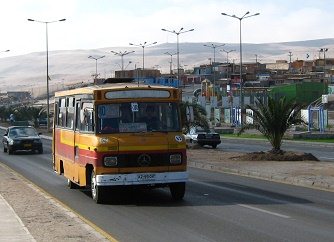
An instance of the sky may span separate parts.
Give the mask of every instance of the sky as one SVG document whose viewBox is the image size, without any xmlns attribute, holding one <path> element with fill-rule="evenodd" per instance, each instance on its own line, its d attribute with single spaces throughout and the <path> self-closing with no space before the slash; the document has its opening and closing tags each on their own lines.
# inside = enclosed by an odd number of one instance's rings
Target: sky
<svg viewBox="0 0 334 242">
<path fill-rule="evenodd" d="M 119 47 L 130 48 L 129 43 L 139 44 L 156 42 L 160 44 L 167 43 L 176 43 L 177 35 L 160 30 L 163 28 L 173 31 L 194 29 L 194 31 L 185 33 L 179 35 L 179 42 L 234 43 L 239 43 L 239 20 L 231 17 L 220 15 L 224 12 L 241 18 L 248 10 L 250 15 L 260 12 L 260 15 L 241 20 L 243 43 L 268 43 L 296 41 L 327 38 L 334 38 L 334 5 L 332 0 L 237 0 L 104 0 L 9 0 L 0 2 L 1 13 L 0 18 L 1 37 L 0 42 L 0 57 L 15 56 L 46 50 L 46 26 L 48 26 L 48 51 L 58 50 L 95 49 L 109 47 Z M 28 18 L 44 22 L 51 22 L 66 18 L 64 22 L 43 23 L 27 21 Z M 10 52 L 2 52 L 9 48 Z"/>
</svg>

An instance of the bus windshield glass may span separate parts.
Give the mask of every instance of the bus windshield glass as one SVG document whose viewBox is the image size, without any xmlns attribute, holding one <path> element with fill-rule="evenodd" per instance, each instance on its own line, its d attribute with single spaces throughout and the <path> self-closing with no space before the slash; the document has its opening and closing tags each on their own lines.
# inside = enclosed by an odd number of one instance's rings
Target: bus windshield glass
<svg viewBox="0 0 334 242">
<path fill-rule="evenodd" d="M 149 132 L 175 132 L 181 130 L 177 103 L 163 102 L 159 103 L 155 102 L 129 102 L 125 103 L 101 104 L 97 106 L 97 132 L 102 134 L 115 133 Z"/>
</svg>

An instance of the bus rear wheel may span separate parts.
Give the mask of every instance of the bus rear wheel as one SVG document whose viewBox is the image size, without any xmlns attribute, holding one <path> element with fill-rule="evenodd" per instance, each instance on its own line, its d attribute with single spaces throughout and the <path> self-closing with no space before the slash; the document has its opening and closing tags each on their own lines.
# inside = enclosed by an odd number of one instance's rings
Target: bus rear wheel
<svg viewBox="0 0 334 242">
<path fill-rule="evenodd" d="M 93 200 L 98 204 L 103 203 L 103 190 L 104 190 L 102 186 L 98 186 L 97 184 L 95 172 L 93 170 L 91 173 L 91 192 Z"/>
<path fill-rule="evenodd" d="M 170 190 L 173 200 L 178 201 L 182 200 L 185 194 L 185 182 L 181 182 L 179 183 L 173 183 L 169 185 Z"/>
</svg>

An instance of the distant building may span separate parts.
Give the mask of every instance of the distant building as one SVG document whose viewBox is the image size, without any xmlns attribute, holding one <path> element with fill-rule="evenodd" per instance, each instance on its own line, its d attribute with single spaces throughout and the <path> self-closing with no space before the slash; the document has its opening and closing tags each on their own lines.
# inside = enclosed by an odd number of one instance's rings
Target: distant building
<svg viewBox="0 0 334 242">
<path fill-rule="evenodd" d="M 17 99 L 18 100 L 22 100 L 22 101 L 31 99 L 31 93 L 26 91 L 19 91 L 15 92 L 11 91 L 8 91 L 7 94 L 9 98 Z"/>
</svg>

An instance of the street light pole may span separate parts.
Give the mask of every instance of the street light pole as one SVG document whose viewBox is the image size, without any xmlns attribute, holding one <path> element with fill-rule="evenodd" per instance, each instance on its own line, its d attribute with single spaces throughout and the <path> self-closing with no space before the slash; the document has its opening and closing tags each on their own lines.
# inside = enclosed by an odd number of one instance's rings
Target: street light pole
<svg viewBox="0 0 334 242">
<path fill-rule="evenodd" d="M 172 56 L 176 54 L 177 53 L 170 54 L 172 53 L 166 52 L 163 54 L 169 55 L 171 59 L 170 60 L 170 75 L 172 75 L 172 65 L 173 59 L 172 61 Z"/>
<path fill-rule="evenodd" d="M 236 51 L 234 49 L 232 50 L 227 51 L 223 49 L 222 51 L 226 53 L 227 54 L 227 58 L 226 59 L 228 64 L 229 62 L 229 58 L 228 57 L 229 53 L 234 52 L 232 51 Z"/>
<path fill-rule="evenodd" d="M 213 96 L 215 96 L 215 86 L 216 88 L 215 83 L 215 68 L 214 68 L 216 60 L 215 58 L 216 48 L 224 46 L 226 44 L 216 45 L 212 44 L 210 45 L 204 44 L 205 47 L 208 47 L 213 49 L 214 56 L 212 66 L 211 64 L 212 69 L 213 79 Z"/>
<path fill-rule="evenodd" d="M 49 99 L 49 80 L 50 80 L 49 76 L 48 61 L 49 63 L 48 56 L 48 24 L 58 22 L 62 22 L 66 20 L 65 18 L 63 19 L 52 21 L 42 21 L 31 19 L 26 19 L 29 21 L 41 23 L 45 24 L 46 28 L 46 75 L 47 93 L 47 131 L 49 131 L 50 126 L 49 115 L 50 117 Z"/>
<path fill-rule="evenodd" d="M 242 113 L 243 109 L 243 90 L 242 71 L 242 46 L 241 27 L 242 27 L 241 23 L 243 19 L 259 15 L 261 13 L 256 13 L 251 15 L 247 15 L 251 12 L 247 11 L 242 17 L 238 17 L 235 15 L 231 15 L 224 13 L 220 13 L 224 16 L 226 16 L 238 19 L 239 21 L 239 27 L 240 45 L 240 83 L 240 119 L 240 124 L 241 128 L 243 124 L 243 117 Z"/>
<path fill-rule="evenodd" d="M 180 82 L 180 71 L 179 54 L 179 35 L 184 33 L 194 31 L 194 29 L 187 30 L 183 30 L 183 26 L 179 31 L 163 29 L 160 30 L 164 31 L 169 32 L 177 35 L 177 71 L 178 79 Z"/>
<path fill-rule="evenodd" d="M 156 42 L 154 42 L 149 44 L 146 42 L 138 44 L 129 43 L 129 45 L 140 47 L 142 47 L 143 53 L 142 51 L 142 56 L 143 62 L 142 60 L 143 70 L 143 75 L 144 73 L 144 51 L 145 47 L 147 47 L 158 43 Z"/>
<path fill-rule="evenodd" d="M 324 74 L 324 79 L 326 76 L 326 71 L 325 73 L 326 67 L 326 53 L 328 50 L 328 48 L 321 48 L 319 52 L 319 59 L 320 57 L 320 52 L 323 52 L 324 58 L 324 66 L 323 70 Z"/>
<path fill-rule="evenodd" d="M 123 58 L 124 56 L 134 52 L 136 51 L 122 51 L 124 52 L 120 51 L 119 52 L 113 51 L 109 51 L 115 55 L 121 56 L 121 68 L 123 78 L 124 76 L 124 72 L 123 74 L 124 68 L 124 60 Z"/>
<path fill-rule="evenodd" d="M 93 59 L 95 60 L 96 64 L 96 71 L 95 78 L 96 80 L 98 75 L 97 72 L 97 60 L 98 60 L 105 57 L 104 55 L 99 57 L 88 56 L 88 58 Z"/>
</svg>

